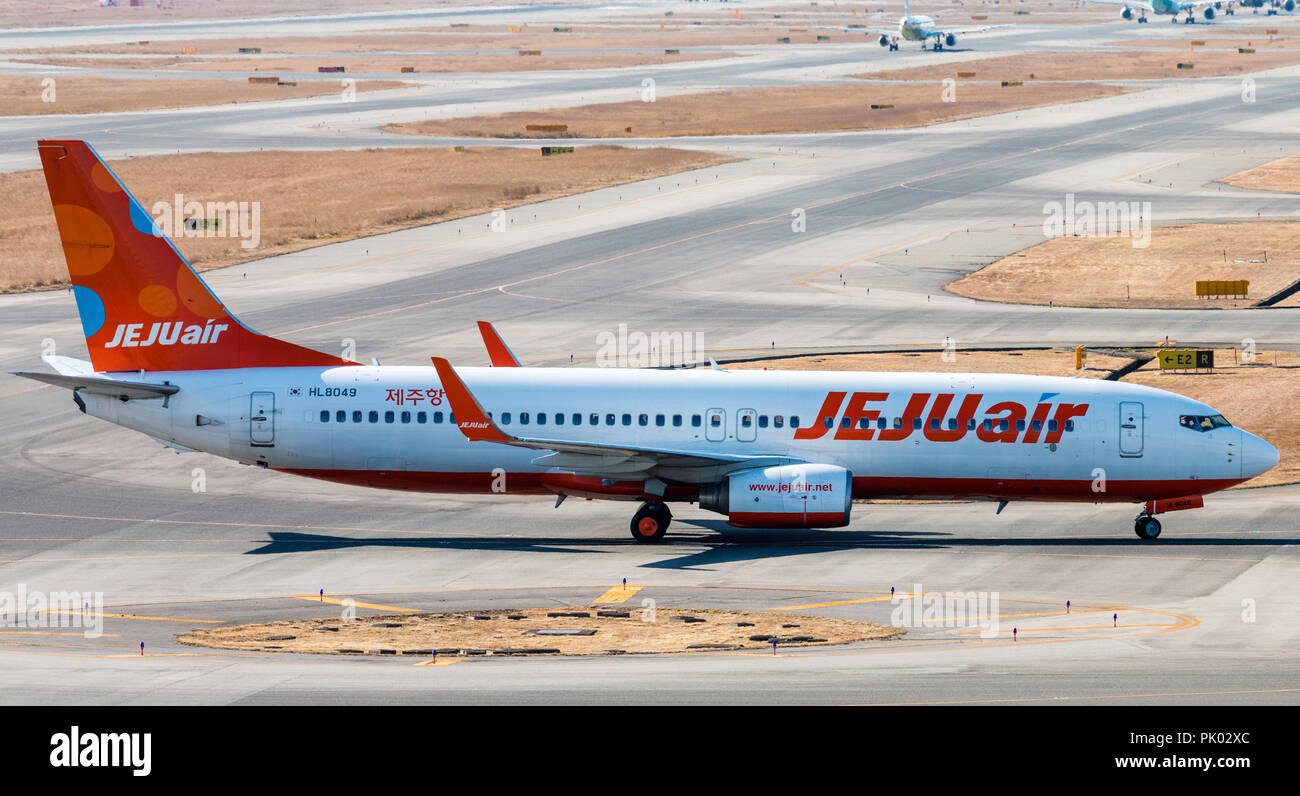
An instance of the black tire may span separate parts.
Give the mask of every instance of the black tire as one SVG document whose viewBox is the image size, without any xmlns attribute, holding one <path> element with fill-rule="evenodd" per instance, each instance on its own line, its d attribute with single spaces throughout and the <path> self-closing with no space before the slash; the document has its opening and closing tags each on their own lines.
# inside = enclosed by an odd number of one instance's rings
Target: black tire
<svg viewBox="0 0 1300 796">
<path fill-rule="evenodd" d="M 1142 539 L 1147 540 L 1151 540 L 1155 539 L 1160 535 L 1161 529 L 1161 525 L 1159 521 L 1153 517 L 1149 516 L 1143 516 L 1136 519 L 1134 528 L 1137 536 Z"/>
<path fill-rule="evenodd" d="M 656 544 L 661 543 L 671 521 L 671 512 L 665 504 L 654 505 L 644 504 L 631 519 L 630 530 L 633 537 L 638 543 L 647 544 Z"/>
</svg>

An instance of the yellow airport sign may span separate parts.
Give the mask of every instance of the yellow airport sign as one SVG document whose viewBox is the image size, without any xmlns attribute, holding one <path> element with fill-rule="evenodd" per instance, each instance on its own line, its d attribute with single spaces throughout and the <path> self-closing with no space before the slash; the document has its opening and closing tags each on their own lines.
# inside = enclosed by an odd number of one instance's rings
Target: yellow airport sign
<svg viewBox="0 0 1300 796">
<path fill-rule="evenodd" d="M 1214 352 L 1210 350 L 1164 350 L 1157 353 L 1160 370 L 1214 369 Z"/>
</svg>

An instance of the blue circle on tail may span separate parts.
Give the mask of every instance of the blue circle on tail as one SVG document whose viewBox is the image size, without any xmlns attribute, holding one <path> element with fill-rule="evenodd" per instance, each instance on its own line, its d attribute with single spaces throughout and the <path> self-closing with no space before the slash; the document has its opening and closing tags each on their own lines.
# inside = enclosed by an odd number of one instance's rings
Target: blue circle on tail
<svg viewBox="0 0 1300 796">
<path fill-rule="evenodd" d="M 104 325 L 106 318 L 106 310 L 103 301 L 92 289 L 82 286 L 73 286 L 73 291 L 82 325 L 84 336 L 88 339 L 95 335 Z"/>
</svg>

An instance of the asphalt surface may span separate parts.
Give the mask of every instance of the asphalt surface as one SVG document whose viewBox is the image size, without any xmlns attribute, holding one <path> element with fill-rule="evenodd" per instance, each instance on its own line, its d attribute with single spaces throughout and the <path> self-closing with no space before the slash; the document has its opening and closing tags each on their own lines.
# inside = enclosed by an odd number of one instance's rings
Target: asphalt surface
<svg viewBox="0 0 1300 796">
<path fill-rule="evenodd" d="M 246 468 L 204 455 L 176 455 L 144 437 L 78 414 L 67 392 L 4 375 L 0 387 L 0 590 L 103 592 L 105 636 L 87 640 L 78 628 L 7 628 L 0 632 L 0 703 L 606 703 L 757 702 L 783 703 L 1054 702 L 1161 704 L 1298 703 L 1295 487 L 1237 490 L 1208 499 L 1206 509 L 1170 515 L 1156 544 L 1132 536 L 1133 507 L 1014 504 L 997 516 L 991 504 L 857 505 L 850 528 L 823 532 L 736 532 L 714 515 L 683 506 L 663 547 L 637 547 L 626 532 L 632 504 L 412 495 L 341 487 Z M 213 289 L 253 328 L 330 351 L 355 341 L 358 356 L 391 364 L 424 362 L 434 353 L 468 365 L 486 361 L 473 321 L 491 319 L 526 363 L 592 365 L 601 331 L 700 331 L 713 357 L 913 345 L 924 351 L 949 336 L 961 345 L 1195 342 L 1297 348 L 1300 319 L 1294 308 L 1226 311 L 1084 310 L 981 303 L 941 293 L 950 279 L 1040 240 L 1044 203 L 1065 198 L 1149 201 L 1158 224 L 1204 219 L 1293 218 L 1295 197 L 1223 188 L 1216 178 L 1294 151 L 1297 98 L 1293 69 L 1257 76 L 1257 102 L 1242 103 L 1239 79 L 1155 82 L 1128 96 L 908 131 L 686 140 L 681 144 L 730 152 L 742 162 L 513 209 L 507 231 L 494 234 L 483 216 L 308 250 L 208 274 Z M 780 608 L 889 622 L 889 589 L 997 593 L 1002 608 L 995 637 L 922 623 L 894 642 L 748 653 L 576 658 L 475 658 L 423 667 L 410 659 L 219 652 L 176 644 L 174 636 L 196 627 L 338 614 L 340 606 L 294 596 L 315 594 L 413 610 L 586 605 L 624 578 L 641 587 L 627 606 Z M 429 111 L 398 91 L 352 103 L 306 102 L 76 118 L 0 118 L 0 168 L 29 168 L 36 135 L 84 135 L 104 154 L 282 146 L 360 146 L 408 139 L 375 132 L 377 122 Z M 0 297 L 0 371 L 39 368 L 43 350 L 84 357 L 72 296 L 59 292 Z M 552 75 L 543 93 L 535 76 L 430 81 L 438 113 L 596 96 L 608 75 Z M 685 90 L 708 83 L 819 80 L 851 68 L 858 54 L 793 47 L 749 72 L 718 62 L 673 67 Z M 1062 33 L 1015 31 L 970 47 L 1038 46 Z M 1072 47 L 1133 31 L 1111 23 L 1069 27 Z M 807 232 L 791 231 L 794 210 L 806 211 Z M 630 91 L 645 70 L 624 70 Z"/>
</svg>

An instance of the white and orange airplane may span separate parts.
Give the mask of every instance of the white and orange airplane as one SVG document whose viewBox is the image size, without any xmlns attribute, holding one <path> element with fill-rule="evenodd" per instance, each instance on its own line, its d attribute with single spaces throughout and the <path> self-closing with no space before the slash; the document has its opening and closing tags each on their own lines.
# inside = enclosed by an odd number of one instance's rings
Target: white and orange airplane
<svg viewBox="0 0 1300 796">
<path fill-rule="evenodd" d="M 494 368 L 458 368 L 435 356 L 432 366 L 366 366 L 256 333 L 229 313 L 90 146 L 78 140 L 39 141 L 39 150 L 91 360 L 45 356 L 54 373 L 17 374 L 72 390 L 74 402 L 83 412 L 149 435 L 177 450 L 206 452 L 250 465 L 342 483 L 435 493 L 540 494 L 639 502 L 630 530 L 637 542 L 660 542 L 671 520 L 670 502 L 697 502 L 740 528 L 827 528 L 847 525 L 854 498 L 985 499 L 1007 501 L 1142 502 L 1134 529 L 1142 539 L 1159 536 L 1158 512 L 1202 506 L 1202 496 L 1245 481 L 1276 466 L 1279 452 L 1263 439 L 1235 427 L 1206 404 L 1161 390 L 1111 381 L 1001 374 L 809 372 L 522 367 L 489 324 L 480 323 Z"/>
</svg>

